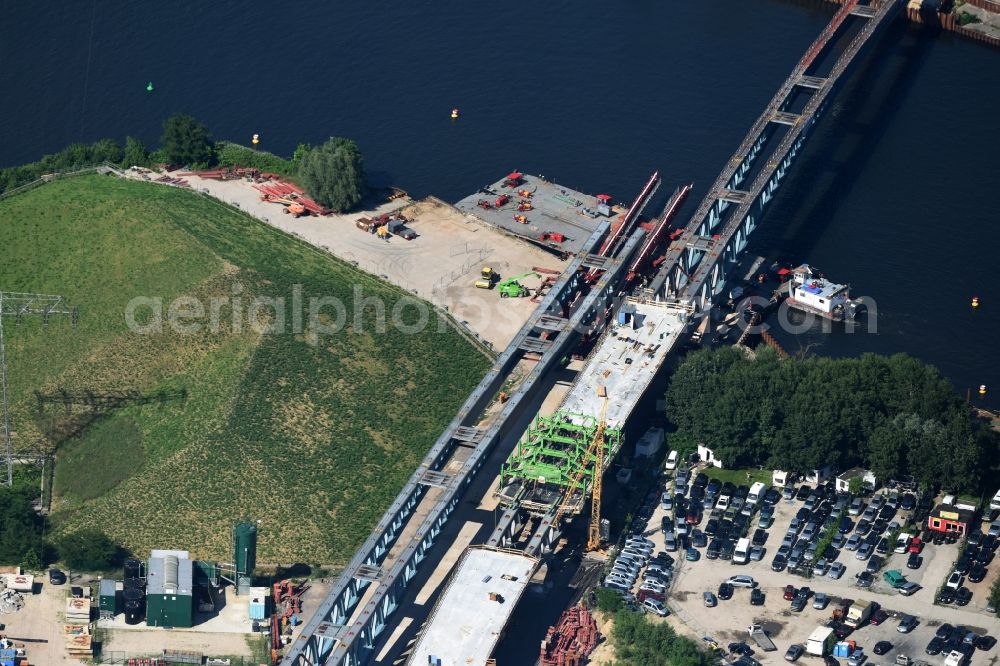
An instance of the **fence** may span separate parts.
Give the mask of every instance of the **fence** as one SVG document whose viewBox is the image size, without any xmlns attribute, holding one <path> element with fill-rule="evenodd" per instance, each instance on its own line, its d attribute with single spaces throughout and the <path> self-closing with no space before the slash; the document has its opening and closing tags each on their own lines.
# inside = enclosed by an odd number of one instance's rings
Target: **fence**
<svg viewBox="0 0 1000 666">
<path fill-rule="evenodd" d="M 193 663 L 189 661 L 174 661 L 170 657 L 158 656 L 140 655 L 124 652 L 104 652 L 94 658 L 94 663 L 124 666 L 178 666 Z M 229 656 L 227 657 L 208 657 L 196 662 L 208 666 L 258 666 L 259 660 L 252 657 Z"/>
</svg>

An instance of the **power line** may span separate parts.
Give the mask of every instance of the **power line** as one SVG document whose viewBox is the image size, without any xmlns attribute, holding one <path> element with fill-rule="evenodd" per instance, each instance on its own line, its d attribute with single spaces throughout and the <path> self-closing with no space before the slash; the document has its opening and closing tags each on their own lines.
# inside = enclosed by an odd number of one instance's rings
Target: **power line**
<svg viewBox="0 0 1000 666">
<path fill-rule="evenodd" d="M 12 486 L 13 464 L 9 404 L 7 382 L 7 368 L 4 335 L 4 318 L 13 316 L 16 324 L 25 316 L 41 316 L 46 326 L 50 316 L 66 315 L 70 316 L 74 328 L 78 320 L 78 309 L 66 307 L 62 296 L 41 294 L 0 291 L 0 391 L 2 397 L 3 420 L 2 425 L 7 471 L 6 486 Z"/>
</svg>

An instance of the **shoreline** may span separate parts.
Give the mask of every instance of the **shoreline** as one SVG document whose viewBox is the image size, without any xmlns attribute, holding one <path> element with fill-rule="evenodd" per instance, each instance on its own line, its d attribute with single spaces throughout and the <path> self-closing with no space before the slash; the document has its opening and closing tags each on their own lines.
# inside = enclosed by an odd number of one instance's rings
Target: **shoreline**
<svg viewBox="0 0 1000 666">
<path fill-rule="evenodd" d="M 953 3 L 949 0 L 909 0 L 905 12 L 906 19 L 914 23 L 939 28 L 944 31 L 952 32 L 987 45 L 1000 48 L 1000 0 L 961 0 L 961 4 Z M 981 22 L 959 26 L 957 19 L 958 13 L 967 13 L 976 16 Z M 843 5 L 846 0 L 815 0 L 827 4 Z"/>
</svg>

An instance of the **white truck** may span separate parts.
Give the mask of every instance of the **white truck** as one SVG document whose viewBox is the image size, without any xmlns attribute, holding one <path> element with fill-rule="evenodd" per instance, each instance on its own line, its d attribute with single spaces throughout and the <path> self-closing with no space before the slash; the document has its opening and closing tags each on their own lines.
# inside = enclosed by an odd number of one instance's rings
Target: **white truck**
<svg viewBox="0 0 1000 666">
<path fill-rule="evenodd" d="M 848 611 L 845 619 L 843 623 L 854 629 L 865 624 L 869 619 L 872 612 L 872 608 L 869 601 L 859 600 L 854 602 Z"/>
<path fill-rule="evenodd" d="M 769 637 L 767 635 L 760 624 L 753 624 L 748 627 L 748 632 L 751 638 L 760 648 L 766 652 L 775 651 L 776 647 Z"/>
<path fill-rule="evenodd" d="M 823 657 L 830 653 L 831 648 L 837 639 L 833 628 L 820 626 L 813 630 L 808 639 L 806 645 L 806 653 L 815 656 Z"/>
<path fill-rule="evenodd" d="M 966 658 L 965 654 L 959 651 L 952 650 L 947 656 L 944 661 L 944 666 L 963 666 L 966 662 Z"/>
</svg>

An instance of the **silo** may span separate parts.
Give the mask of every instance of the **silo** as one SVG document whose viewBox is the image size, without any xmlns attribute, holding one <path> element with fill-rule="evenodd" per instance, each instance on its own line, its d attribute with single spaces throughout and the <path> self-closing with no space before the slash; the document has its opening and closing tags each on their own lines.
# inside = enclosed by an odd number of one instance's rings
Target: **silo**
<svg viewBox="0 0 1000 666">
<path fill-rule="evenodd" d="M 144 613 L 144 607 L 143 592 L 141 589 L 132 587 L 123 589 L 125 621 L 126 623 L 132 625 L 140 623 L 143 619 Z"/>
<path fill-rule="evenodd" d="M 234 528 L 233 536 L 234 548 L 234 561 L 237 575 L 251 576 L 256 565 L 257 526 L 251 522 L 240 522 Z"/>
</svg>

